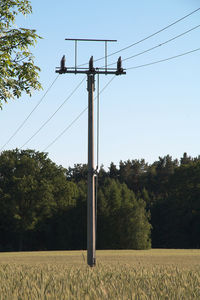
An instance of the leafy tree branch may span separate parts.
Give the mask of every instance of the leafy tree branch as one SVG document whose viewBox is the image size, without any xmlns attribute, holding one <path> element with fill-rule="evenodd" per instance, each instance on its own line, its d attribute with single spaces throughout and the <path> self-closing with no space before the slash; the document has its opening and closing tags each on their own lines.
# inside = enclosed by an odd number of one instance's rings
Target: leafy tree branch
<svg viewBox="0 0 200 300">
<path fill-rule="evenodd" d="M 2 109 L 2 103 L 7 101 L 12 98 L 19 98 L 22 94 L 24 92 L 31 96 L 33 91 L 41 89 L 41 85 L 39 81 L 38 82 L 40 68 L 34 64 L 34 57 L 29 49 L 34 46 L 40 37 L 34 29 L 18 28 L 15 27 L 15 20 L 17 15 L 20 14 L 26 15 L 32 13 L 32 8 L 29 1 L 25 0 L 21 1 L 17 0 L 2 0 L 0 4 L 0 70 L 1 74 L 0 83 L 0 106 Z"/>
</svg>

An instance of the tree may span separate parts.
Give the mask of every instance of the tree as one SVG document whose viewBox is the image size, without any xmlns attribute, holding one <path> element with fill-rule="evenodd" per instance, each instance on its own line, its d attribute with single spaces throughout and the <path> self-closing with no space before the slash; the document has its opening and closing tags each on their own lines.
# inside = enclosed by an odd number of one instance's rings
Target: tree
<svg viewBox="0 0 200 300">
<path fill-rule="evenodd" d="M 200 161 L 193 162 L 190 158 L 187 163 L 189 164 L 183 163 L 179 167 L 175 169 L 173 174 L 169 177 L 169 181 L 167 187 L 168 193 L 167 197 L 156 203 L 152 210 L 153 240 L 153 246 L 156 247 L 179 248 L 200 248 Z"/>
<path fill-rule="evenodd" d="M 78 182 L 82 180 L 83 180 L 87 181 L 88 169 L 87 164 L 75 164 L 73 168 L 69 167 L 66 172 L 67 179 L 71 181 Z"/>
<path fill-rule="evenodd" d="M 122 184 L 117 180 L 107 178 L 100 189 L 98 195 L 98 207 L 97 244 L 100 248 L 123 249 L 147 249 L 151 247 L 151 241 L 150 236 L 151 230 L 151 226 L 149 222 L 149 214 L 145 208 L 145 202 L 141 199 L 136 199 L 134 192 L 129 189 L 126 184 Z"/>
<path fill-rule="evenodd" d="M 125 162 L 120 161 L 119 166 L 119 180 L 121 183 L 125 183 L 128 187 L 128 188 L 132 190 L 136 193 L 142 190 L 143 186 L 144 177 L 145 177 L 148 168 L 148 164 L 144 161 L 146 160 L 142 159 L 140 160 L 131 160 L 123 161 Z"/>
<path fill-rule="evenodd" d="M 35 152 L 34 150 L 21 150 L 16 149 L 16 150 L 2 152 L 0 156 L 0 205 L 1 209 L 0 216 L 0 228 L 2 232 L 7 230 L 6 224 L 9 222 L 15 237 L 18 237 L 18 249 L 22 250 L 24 247 L 24 238 L 26 234 L 34 231 L 36 227 L 40 223 L 44 224 L 54 214 L 59 210 L 65 210 L 76 205 L 76 197 L 78 192 L 76 186 L 73 182 L 67 182 L 65 175 L 65 169 L 59 167 L 48 158 L 46 153 Z"/>
<path fill-rule="evenodd" d="M 189 157 L 185 151 L 182 158 L 181 156 L 180 163 L 182 165 L 183 165 L 186 164 L 184 165 L 188 164 L 194 160 L 192 159 L 190 155 Z"/>
<path fill-rule="evenodd" d="M 87 231 L 87 214 L 86 216 L 87 209 L 87 205 L 86 201 L 87 197 L 87 186 L 84 181 L 81 181 L 77 184 L 71 181 L 67 183 L 70 184 L 72 192 L 70 193 L 69 197 L 74 195 L 74 205 L 71 205 L 65 208 L 63 207 L 55 211 L 52 217 L 46 221 L 42 225 L 42 230 L 40 236 L 42 235 L 42 241 L 44 245 L 43 249 L 57 250 L 86 249 Z"/>
<path fill-rule="evenodd" d="M 169 224 L 169 231 L 171 228 L 170 240 L 173 245 L 185 248 L 200 248 L 200 162 L 196 162 L 189 162 L 187 165 L 183 164 L 176 170 L 174 174 L 171 178 L 169 184 L 170 188 L 169 195 L 168 204 L 170 208 L 169 213 L 169 218 L 171 218 L 171 224 Z"/>
<path fill-rule="evenodd" d="M 159 160 L 154 162 L 149 168 L 147 176 L 148 176 L 148 180 L 147 189 L 155 194 L 157 198 L 162 197 L 167 195 L 168 191 L 168 182 L 170 177 L 178 166 L 178 161 L 177 159 L 173 160 L 171 156 L 167 155 L 163 157 L 159 157 Z"/>
<path fill-rule="evenodd" d="M 116 166 L 112 161 L 109 168 L 109 177 L 113 179 L 118 179 L 119 176 L 119 172 Z"/>
<path fill-rule="evenodd" d="M 17 28 L 14 25 L 16 17 L 19 13 L 24 15 L 32 13 L 32 8 L 29 0 L 1 0 L 0 5 L 0 71 L 1 75 L 0 80 L 0 106 L 2 109 L 2 102 L 7 102 L 7 99 L 16 97 L 19 98 L 23 91 L 31 96 L 33 90 L 42 88 L 38 80 L 38 74 L 41 69 L 34 64 L 34 58 L 29 48 L 34 45 L 39 37 L 34 30 L 22 28 Z"/>
</svg>

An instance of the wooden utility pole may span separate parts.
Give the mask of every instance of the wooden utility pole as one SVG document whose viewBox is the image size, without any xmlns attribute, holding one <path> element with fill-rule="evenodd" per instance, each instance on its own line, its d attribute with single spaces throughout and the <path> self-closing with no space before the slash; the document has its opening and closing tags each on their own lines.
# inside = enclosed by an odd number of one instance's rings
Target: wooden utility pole
<svg viewBox="0 0 200 300">
<path fill-rule="evenodd" d="M 122 62 L 120 56 L 117 62 L 117 68 L 107 68 L 107 42 L 113 42 L 117 40 L 76 39 L 65 39 L 75 41 L 75 66 L 69 68 L 65 66 L 65 55 L 61 60 L 60 67 L 55 71 L 60 74 L 66 73 L 81 74 L 87 74 L 88 105 L 88 184 L 87 207 L 87 262 L 90 267 L 95 266 L 96 262 L 96 218 L 95 195 L 95 182 L 94 178 L 95 174 L 94 161 L 94 95 L 95 74 L 103 74 L 107 75 L 110 74 L 121 75 L 126 73 L 122 67 Z M 105 42 L 105 68 L 94 68 L 93 63 L 93 57 L 92 55 L 89 61 L 89 68 L 81 68 L 77 67 L 77 41 L 86 41 Z"/>
</svg>

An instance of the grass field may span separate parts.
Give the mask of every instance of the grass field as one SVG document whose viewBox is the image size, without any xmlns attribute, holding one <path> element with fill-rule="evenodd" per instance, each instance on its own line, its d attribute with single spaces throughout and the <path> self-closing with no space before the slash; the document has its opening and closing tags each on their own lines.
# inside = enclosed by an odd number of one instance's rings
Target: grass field
<svg viewBox="0 0 200 300">
<path fill-rule="evenodd" d="M 124 250 L 116 251 L 97 251 L 97 265 L 93 269 L 86 266 L 86 251 L 60 251 L 38 252 L 0 253 L 0 299 L 6 299 L 13 300 L 18 299 L 22 300 L 37 299 L 84 299 L 121 299 L 139 299 L 200 299 L 200 250 L 175 250 L 155 249 L 143 251 Z"/>
</svg>

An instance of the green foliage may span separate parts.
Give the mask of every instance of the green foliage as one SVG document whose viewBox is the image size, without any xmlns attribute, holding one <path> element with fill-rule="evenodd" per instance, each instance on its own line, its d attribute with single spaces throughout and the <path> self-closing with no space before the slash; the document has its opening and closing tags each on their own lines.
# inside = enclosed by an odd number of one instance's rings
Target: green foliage
<svg viewBox="0 0 200 300">
<path fill-rule="evenodd" d="M 87 166 L 78 164 L 67 170 L 57 166 L 48 158 L 46 153 L 35 152 L 34 150 L 16 150 L 2 152 L 0 156 L 0 203 L 1 207 L 0 220 L 1 245 L 5 244 L 8 245 L 10 240 L 12 240 L 11 248 L 18 249 L 82 249 L 86 247 L 87 218 L 86 213 L 87 186 L 86 182 L 87 172 Z M 99 177 L 98 216 L 98 223 L 97 246 L 100 248 L 117 248 L 148 249 L 151 245 L 150 236 L 151 226 L 149 223 L 149 214 L 146 210 L 144 201 L 136 198 L 134 192 L 129 189 L 125 183 L 121 183 L 117 180 L 109 178 L 101 166 Z"/>
<path fill-rule="evenodd" d="M 34 30 L 23 28 L 16 28 L 15 23 L 16 15 L 21 14 L 26 15 L 32 12 L 30 1 L 26 0 L 22 1 L 18 0 L 1 0 L 0 5 L 0 71 L 1 75 L 0 80 L 0 107 L 2 107 L 2 102 L 7 102 L 8 99 L 16 97 L 19 98 L 24 90 L 28 95 L 32 95 L 32 90 L 41 88 L 38 78 L 39 67 L 35 66 L 34 62 L 34 58 L 29 49 L 34 45 L 39 37 Z"/>
<path fill-rule="evenodd" d="M 100 188 L 98 200 L 98 237 L 100 248 L 110 248 L 141 249 L 149 249 L 151 246 L 150 236 L 151 226 L 149 223 L 149 215 L 146 211 L 145 206 L 145 202 L 141 199 L 136 199 L 135 195 L 125 184 L 121 184 L 117 181 L 112 179 L 106 179 L 102 187 Z"/>
<path fill-rule="evenodd" d="M 79 182 L 82 180 L 87 180 L 87 165 L 85 164 L 75 164 L 73 168 L 70 167 L 68 168 L 66 173 L 67 179 L 78 183 Z"/>
<path fill-rule="evenodd" d="M 130 189 L 134 192 L 137 198 L 141 198 L 145 201 L 147 210 L 150 210 L 151 215 L 152 235 L 152 243 L 153 247 L 176 248 L 200 248 L 200 213 L 200 196 L 199 192 L 200 178 L 199 168 L 200 156 L 193 158 L 184 153 L 182 158 L 179 161 L 168 155 L 161 157 L 151 165 L 147 165 L 143 160 L 129 160 L 124 162 L 120 161 L 119 169 L 111 162 L 109 173 L 110 177 L 115 179 L 119 179 L 121 183 L 126 183 Z"/>
<path fill-rule="evenodd" d="M 196 162 L 191 162 L 188 164 L 182 164 L 175 172 L 170 178 L 169 183 L 169 196 L 165 200 L 165 204 L 168 212 L 168 216 L 167 216 L 169 220 L 166 224 L 167 229 L 171 232 L 170 236 L 166 236 L 166 237 L 172 246 L 176 247 L 180 246 L 182 248 L 200 248 L 200 162 Z M 174 227 L 177 230 L 173 230 Z"/>
<path fill-rule="evenodd" d="M 144 159 L 140 159 L 142 160 L 131 160 L 123 161 L 125 162 L 120 161 L 119 166 L 119 178 L 120 182 L 125 183 L 126 183 L 128 187 L 136 192 L 138 192 L 141 188 L 141 180 L 145 175 L 148 168 L 148 164 L 146 163 Z"/>
<path fill-rule="evenodd" d="M 19 249 L 23 248 L 23 237 L 25 233 L 32 231 L 36 228 L 37 224 L 49 218 L 53 215 L 53 212 L 66 207 L 75 205 L 76 189 L 73 184 L 66 181 L 64 169 L 57 166 L 47 158 L 47 154 L 36 152 L 32 150 L 24 150 L 20 151 L 18 149 L 11 151 L 5 151 L 0 154 L 0 187 L 2 195 L 0 199 L 1 213 L 1 228 L 4 227 L 4 220 L 7 218 L 12 222 L 12 229 L 19 237 Z"/>
<path fill-rule="evenodd" d="M 151 211 L 153 230 L 152 234 L 153 244 L 156 247 L 183 248 L 199 248 L 200 246 L 200 200 L 200 161 L 198 157 L 193 159 L 185 153 L 184 154 L 180 161 L 180 165 L 176 164 L 174 168 L 170 170 L 169 168 L 163 173 L 163 171 L 160 175 L 156 174 L 158 178 L 158 183 L 160 183 L 162 188 L 159 189 L 159 193 L 151 205 Z"/>
<path fill-rule="evenodd" d="M 148 166 L 143 160 L 134 160 L 120 163 L 118 168 L 112 162 L 107 173 L 101 165 L 98 177 L 97 224 L 97 249 L 148 249 L 152 246 L 158 248 L 200 248 L 200 157 L 192 158 L 185 153 L 180 161 L 174 160 L 168 155 Z M 0 154 L 0 250 L 35 249 L 85 249 L 87 236 L 87 165 L 77 164 L 72 168 L 66 169 L 53 163 L 48 157 L 46 153 L 42 153 L 31 150 L 17 150 L 5 151 Z"/>
</svg>

